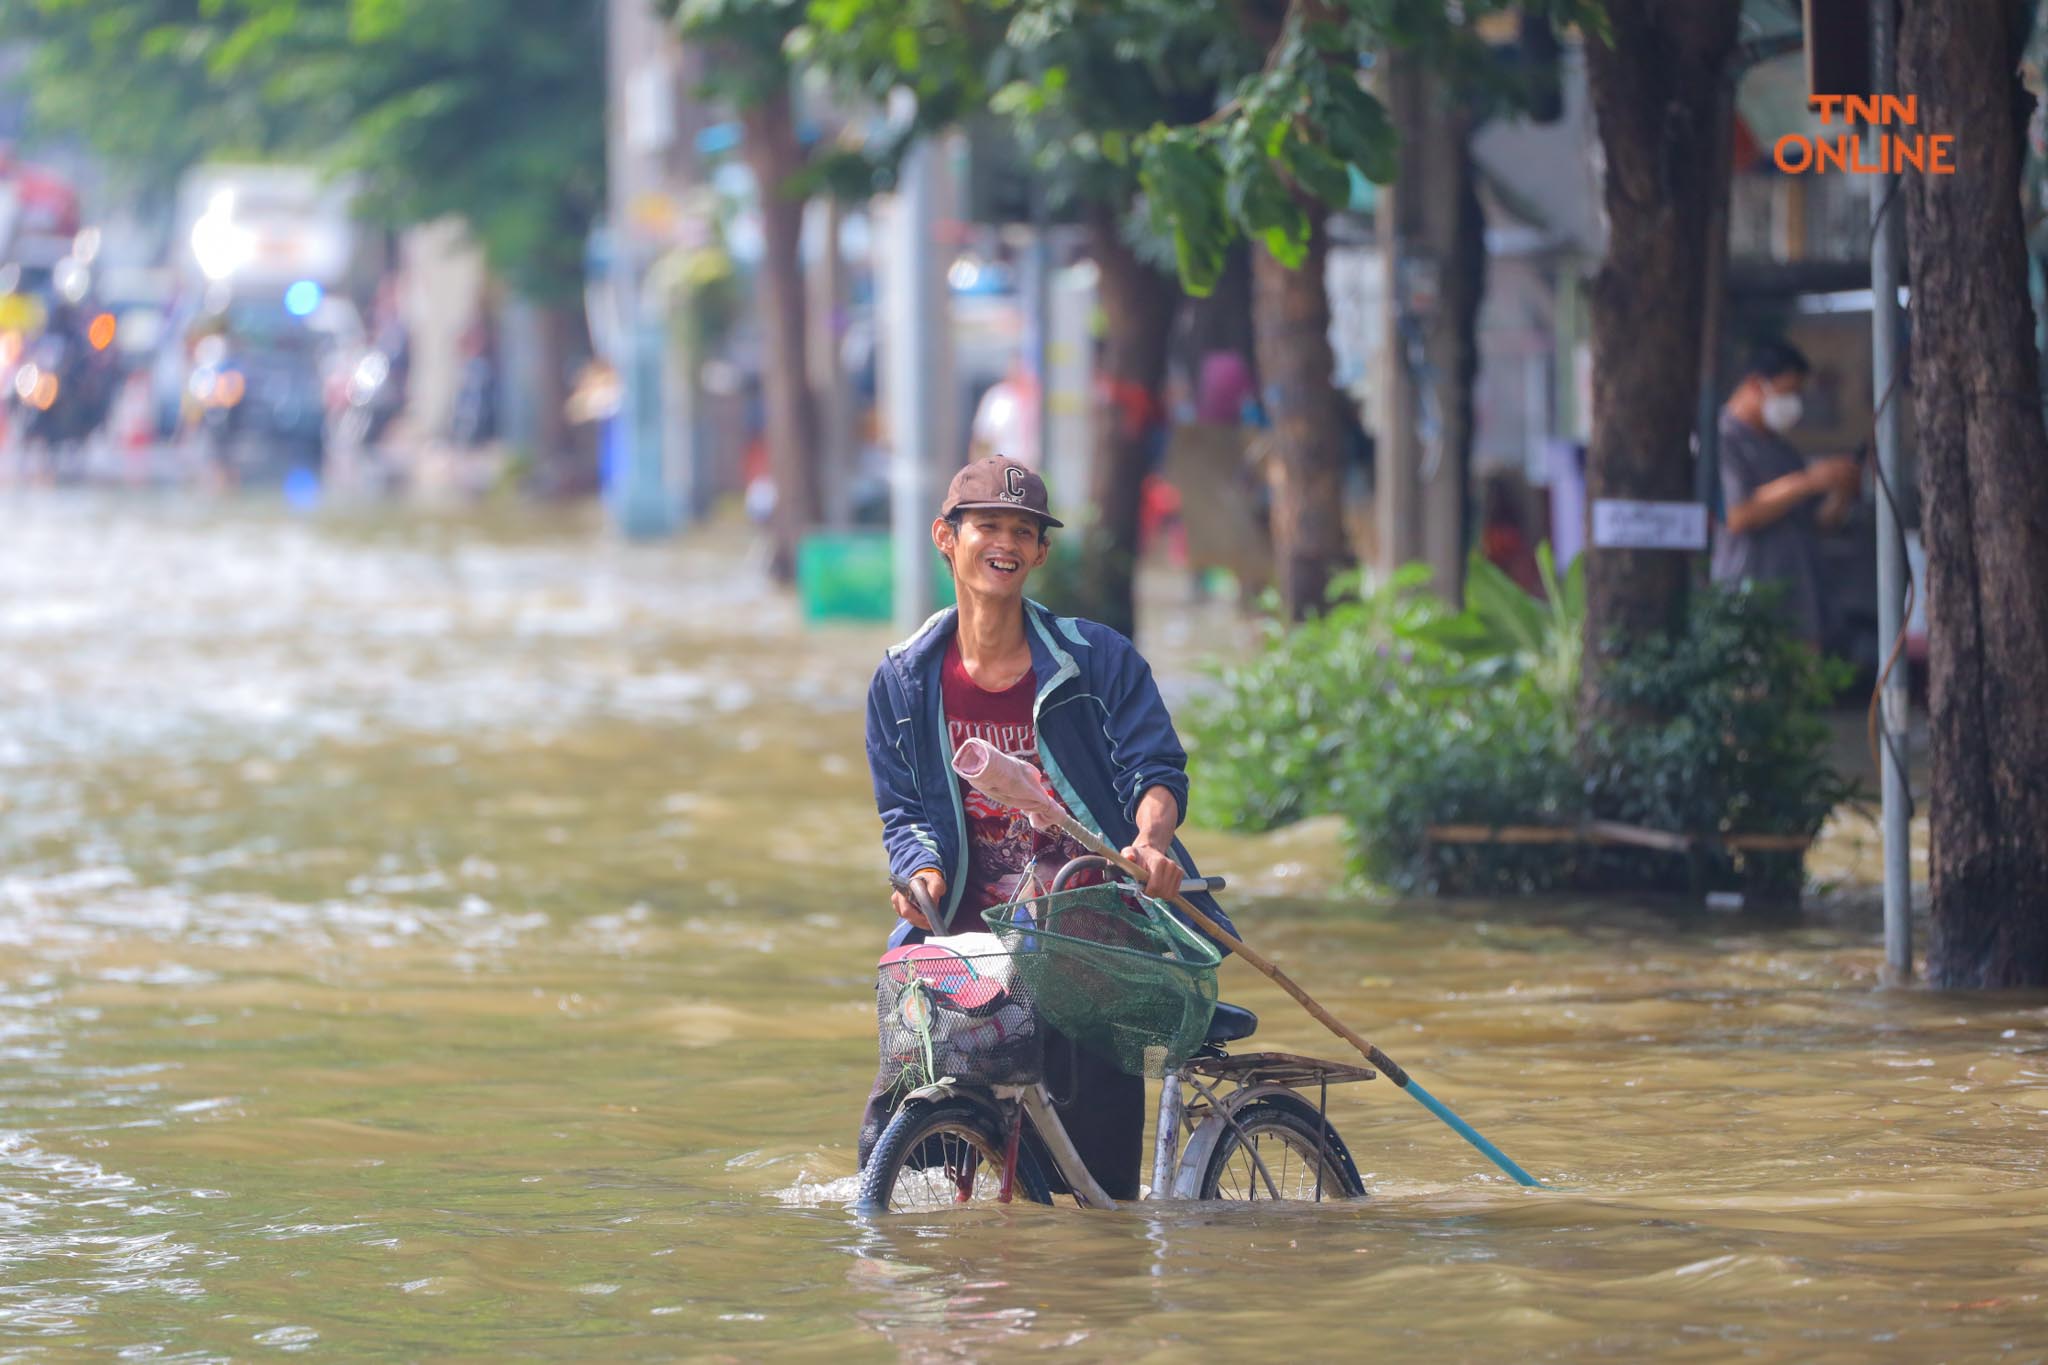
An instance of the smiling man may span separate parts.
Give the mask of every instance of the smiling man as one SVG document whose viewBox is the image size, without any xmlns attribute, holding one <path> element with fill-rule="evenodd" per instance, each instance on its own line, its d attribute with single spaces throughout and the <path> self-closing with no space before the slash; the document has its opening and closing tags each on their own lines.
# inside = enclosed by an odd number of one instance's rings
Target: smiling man
<svg viewBox="0 0 2048 1365">
<path fill-rule="evenodd" d="M 867 753 L 892 876 L 920 882 L 940 912 L 941 925 L 933 926 L 907 895 L 893 893 L 897 945 L 935 929 L 955 933 L 982 929 L 982 911 L 1042 889 L 1062 864 L 1083 851 L 1068 835 L 1034 830 L 1022 814 L 990 802 L 955 776 L 950 759 L 961 743 L 976 736 L 1035 765 L 1064 808 L 1146 870 L 1148 893 L 1164 896 L 1195 869 L 1174 835 L 1187 805 L 1186 756 L 1147 664 L 1128 639 L 1100 623 L 1056 615 L 1024 595 L 1029 576 L 1046 562 L 1054 528 L 1043 478 L 1017 461 L 998 456 L 971 463 L 954 476 L 930 534 L 950 567 L 958 605 L 935 614 L 913 636 L 889 649 L 871 684 L 866 723 Z M 1097 1180 L 1115 1199 L 1137 1196 L 1144 1084 L 1081 1052 L 1069 1084 L 1049 1074 L 1054 1094 L 1073 1094 L 1060 1113 Z M 862 1160 L 888 1113 L 879 1098 L 871 1103 L 861 1145 Z M 1213 899 L 1197 894 L 1199 908 L 1229 927 Z M 1049 1071 L 1061 1069 L 1065 1047 L 1048 1056 Z"/>
</svg>

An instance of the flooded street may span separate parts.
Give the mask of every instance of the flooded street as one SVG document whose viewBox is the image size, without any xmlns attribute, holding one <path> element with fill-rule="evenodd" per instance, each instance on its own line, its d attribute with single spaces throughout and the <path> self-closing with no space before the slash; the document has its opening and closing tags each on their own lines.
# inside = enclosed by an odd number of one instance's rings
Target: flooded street
<svg viewBox="0 0 2048 1365">
<path fill-rule="evenodd" d="M 874 1068 L 872 967 L 890 918 L 861 743 L 861 700 L 886 630 L 805 632 L 730 541 L 642 549 L 612 543 L 591 522 L 292 519 L 273 509 L 14 493 L 0 497 L 0 1359 L 255 1360 L 282 1351 L 338 1359 L 954 1359 L 1069 1346 L 1083 1359 L 1785 1360 L 2048 1359 L 2048 999 L 1882 991 L 1868 925 L 1759 928 L 1733 917 L 1576 902 L 1377 904 L 1342 893 L 1328 830 L 1190 838 L 1246 935 L 1557 1191 L 1520 1191 L 1383 1080 L 1332 1094 L 1372 1197 L 1361 1205 L 1277 1211 L 1154 1205 L 1107 1214 L 1035 1207 L 863 1224 L 847 1213 L 856 1119 Z M 1338 1056 L 1337 1044 L 1242 964 L 1226 965 L 1223 994 L 1260 1012 L 1264 1045 Z M 1186 641 L 1160 652 L 1170 699 L 1190 685 Z"/>
</svg>

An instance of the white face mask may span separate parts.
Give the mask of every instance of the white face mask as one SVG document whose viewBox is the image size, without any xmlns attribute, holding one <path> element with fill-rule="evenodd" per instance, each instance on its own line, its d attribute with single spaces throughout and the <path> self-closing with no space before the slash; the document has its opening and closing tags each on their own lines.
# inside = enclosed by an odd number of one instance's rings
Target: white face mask
<svg viewBox="0 0 2048 1365">
<path fill-rule="evenodd" d="M 1794 427 L 1800 420 L 1803 413 L 1803 398 L 1798 392 L 1769 392 L 1762 400 L 1761 415 L 1766 426 L 1774 432 L 1783 433 Z"/>
</svg>

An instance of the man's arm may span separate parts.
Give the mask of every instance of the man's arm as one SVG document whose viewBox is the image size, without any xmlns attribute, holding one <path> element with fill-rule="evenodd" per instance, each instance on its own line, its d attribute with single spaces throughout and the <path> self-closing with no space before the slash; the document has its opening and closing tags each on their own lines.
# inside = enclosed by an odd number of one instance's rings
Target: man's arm
<svg viewBox="0 0 2048 1365">
<path fill-rule="evenodd" d="M 943 905 L 948 885 L 938 864 L 937 845 L 924 809 L 913 769 L 903 751 L 902 719 L 894 714 L 883 675 L 879 668 L 870 689 L 866 719 L 866 747 L 875 799 L 892 877 L 920 880 L 936 904 Z M 891 892 L 896 914 L 923 929 L 935 928 L 909 898 L 899 892 Z"/>
<path fill-rule="evenodd" d="M 1111 634 L 1119 653 L 1103 689 L 1106 714 L 1105 735 L 1109 742 L 1114 781 L 1137 833 L 1122 854 L 1146 871 L 1146 893 L 1159 898 L 1174 890 L 1186 874 L 1170 854 L 1175 832 L 1185 812 L 1188 787 L 1186 755 L 1148 665 L 1128 639 Z"/>
<path fill-rule="evenodd" d="M 1146 873 L 1145 894 L 1161 899 L 1176 889 L 1186 873 L 1173 858 L 1170 850 L 1181 813 L 1174 791 L 1164 786 L 1153 786 L 1142 793 L 1136 814 L 1137 834 L 1132 844 L 1122 850 L 1123 856 L 1138 864 Z"/>
<path fill-rule="evenodd" d="M 1781 477 L 1762 485 L 1747 499 L 1728 508 L 1726 521 L 1729 529 L 1738 534 L 1748 534 L 1780 521 L 1800 506 L 1821 493 L 1810 470 L 1802 470 Z"/>
<path fill-rule="evenodd" d="M 1153 788 L 1163 788 L 1172 803 L 1175 825 L 1187 807 L 1186 754 L 1146 661 L 1126 638 L 1110 632 L 1115 654 L 1100 685 L 1105 714 L 1104 734 L 1109 742 L 1111 766 L 1118 799 L 1128 819 L 1143 828 L 1142 808 Z"/>
<path fill-rule="evenodd" d="M 1747 498 L 1729 505 L 1726 517 L 1727 528 L 1738 534 L 1752 533 L 1781 520 L 1807 501 L 1820 496 L 1847 493 L 1860 473 L 1855 462 L 1851 457 L 1835 456 L 1816 461 L 1807 468 L 1774 479 L 1758 487 Z"/>
</svg>

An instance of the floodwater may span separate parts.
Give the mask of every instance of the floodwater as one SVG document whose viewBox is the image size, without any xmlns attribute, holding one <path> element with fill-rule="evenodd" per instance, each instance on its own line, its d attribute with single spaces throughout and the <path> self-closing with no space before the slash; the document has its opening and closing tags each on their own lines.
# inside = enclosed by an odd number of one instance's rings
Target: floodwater
<svg viewBox="0 0 2048 1365">
<path fill-rule="evenodd" d="M 1341 891 L 1328 830 L 1197 841 L 1247 934 L 1557 1190 L 1519 1191 L 1383 1080 L 1333 1092 L 1333 1109 L 1373 1192 L 1362 1205 L 1279 1210 L 1153 1205 L 1109 1213 L 1027 1207 L 863 1224 L 846 1211 L 855 1121 L 871 1072 L 871 969 L 887 914 L 860 746 L 860 700 L 881 632 L 805 633 L 731 546 L 622 548 L 581 524 L 289 519 L 270 510 L 13 494 L 0 507 L 0 1360 L 52 1359 L 967 1359 L 1064 1346 L 1078 1359 L 1899 1360 L 2048 1357 L 2048 999 L 1883 991 L 1867 923 L 1783 928 L 1613 904 L 1378 904 Z M 1232 964 L 1224 993 L 1261 1011 L 1269 1044 L 1341 1055 L 1271 987 Z M 1168 682 L 1185 687 L 1186 641 L 1161 647 Z"/>
</svg>

